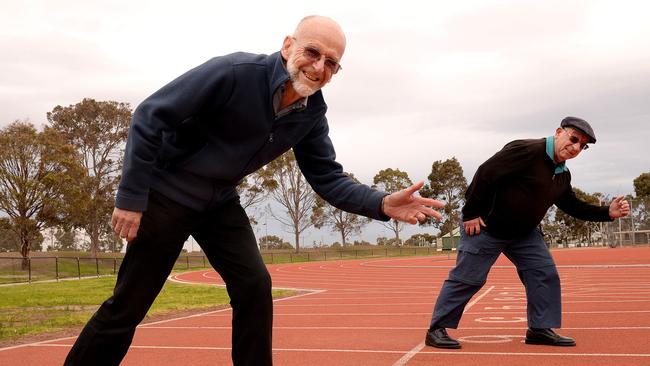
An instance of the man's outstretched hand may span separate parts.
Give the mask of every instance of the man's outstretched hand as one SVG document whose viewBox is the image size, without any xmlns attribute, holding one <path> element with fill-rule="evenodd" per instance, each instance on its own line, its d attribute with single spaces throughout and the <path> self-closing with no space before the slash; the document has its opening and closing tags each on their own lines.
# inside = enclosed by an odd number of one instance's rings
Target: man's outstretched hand
<svg viewBox="0 0 650 366">
<path fill-rule="evenodd" d="M 442 215 L 430 207 L 440 208 L 445 207 L 444 203 L 433 199 L 425 198 L 414 194 L 423 187 L 424 182 L 419 182 L 407 188 L 389 195 L 384 198 L 383 203 L 383 213 L 396 220 L 414 224 L 425 221 L 427 216 L 434 217 L 439 220 L 442 220 Z"/>
<path fill-rule="evenodd" d="M 624 217 L 629 215 L 630 211 L 630 206 L 627 200 L 625 200 L 623 196 L 617 196 L 611 203 L 609 207 L 609 213 L 610 217 L 614 219 Z"/>
</svg>

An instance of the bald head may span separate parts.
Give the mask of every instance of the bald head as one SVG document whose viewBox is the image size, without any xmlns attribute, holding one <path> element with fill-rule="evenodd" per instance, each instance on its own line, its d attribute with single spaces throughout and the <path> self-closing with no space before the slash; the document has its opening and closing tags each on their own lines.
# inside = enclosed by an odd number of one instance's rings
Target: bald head
<svg viewBox="0 0 650 366">
<path fill-rule="evenodd" d="M 302 98 L 313 94 L 329 82 L 334 74 L 341 70 L 340 61 L 344 53 L 346 42 L 344 34 L 340 26 L 331 18 L 320 16 L 308 16 L 300 21 L 292 36 L 286 36 L 281 49 L 281 57 L 285 60 L 290 79 L 286 93 L 288 101 L 295 101 L 297 97 L 292 96 L 294 93 Z"/>
<path fill-rule="evenodd" d="M 304 18 L 300 21 L 293 34 L 293 37 L 300 39 L 318 39 L 331 45 L 340 50 L 341 54 L 338 58 L 342 57 L 346 44 L 346 39 L 343 31 L 339 24 L 332 19 L 328 17 L 316 15 L 312 15 Z"/>
</svg>

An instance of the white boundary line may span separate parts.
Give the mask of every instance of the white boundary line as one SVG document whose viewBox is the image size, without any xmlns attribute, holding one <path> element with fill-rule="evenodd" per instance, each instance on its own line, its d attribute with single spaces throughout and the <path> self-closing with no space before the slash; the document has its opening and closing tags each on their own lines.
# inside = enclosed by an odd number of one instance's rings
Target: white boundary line
<svg viewBox="0 0 650 366">
<path fill-rule="evenodd" d="M 471 355 L 494 356 L 547 356 L 564 357 L 568 356 L 579 357 L 617 357 L 621 358 L 628 357 L 632 357 L 649 358 L 650 354 L 602 353 L 555 353 L 533 352 L 478 352 L 456 351 L 425 351 L 420 354 L 431 355 L 443 355 L 466 356 Z M 404 350 L 379 350 L 357 349 L 323 349 L 315 348 L 311 349 L 297 348 L 273 348 L 273 352 L 320 352 L 345 353 L 402 354 Z M 189 346 L 131 346 L 131 348 L 138 349 L 155 349 L 204 350 L 231 351 L 230 347 Z M 46 344 L 45 347 L 70 347 L 70 345 L 54 344 Z"/>
<path fill-rule="evenodd" d="M 66 337 L 24 344 L 2 348 L 0 348 L 0 352 L 20 348 L 38 346 L 64 346 L 69 347 L 72 345 L 50 344 L 47 343 L 59 342 L 76 338 L 78 336 L 73 336 L 69 337 Z M 138 328 L 147 328 L 148 326 L 160 324 L 180 320 L 204 316 L 209 316 L 217 313 L 226 312 L 232 310 L 230 307 L 226 308 L 192 315 L 152 322 L 138 325 Z M 309 291 L 306 293 L 273 300 L 274 304 L 276 302 L 292 299 L 324 292 L 326 290 L 316 290 L 300 289 L 300 291 Z"/>
<path fill-rule="evenodd" d="M 423 349 L 425 345 L 424 341 L 423 341 L 417 345 L 392 365 L 395 366 L 403 366 L 412 358 Z M 495 288 L 495 286 L 491 286 L 482 294 L 468 304 L 463 312 L 464 313 L 470 308 L 474 305 Z"/>
</svg>

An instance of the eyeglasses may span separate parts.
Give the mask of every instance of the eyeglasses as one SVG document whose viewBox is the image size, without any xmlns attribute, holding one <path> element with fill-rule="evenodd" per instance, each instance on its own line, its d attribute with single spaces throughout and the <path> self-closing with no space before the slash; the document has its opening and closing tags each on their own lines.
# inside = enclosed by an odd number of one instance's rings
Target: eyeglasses
<svg viewBox="0 0 650 366">
<path fill-rule="evenodd" d="M 321 57 L 324 57 L 319 50 L 311 46 L 304 46 L 302 51 L 302 55 L 309 61 L 313 63 L 320 61 Z M 325 68 L 326 68 L 333 74 L 335 74 L 342 69 L 341 65 L 333 59 L 325 56 L 324 64 Z"/>
<path fill-rule="evenodd" d="M 568 135 L 569 133 L 569 141 L 573 144 L 579 143 L 580 142 L 580 138 L 570 133 L 568 130 L 564 129 L 564 130 Z M 589 147 L 590 146 L 586 144 L 588 143 L 580 143 L 580 146 L 581 150 L 587 150 Z"/>
</svg>

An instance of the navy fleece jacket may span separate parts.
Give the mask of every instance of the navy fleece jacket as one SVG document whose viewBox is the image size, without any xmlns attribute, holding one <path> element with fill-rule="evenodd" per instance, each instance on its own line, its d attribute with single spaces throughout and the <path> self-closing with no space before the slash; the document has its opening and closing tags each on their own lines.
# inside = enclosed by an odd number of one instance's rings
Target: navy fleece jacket
<svg viewBox="0 0 650 366">
<path fill-rule="evenodd" d="M 318 194 L 337 208 L 376 219 L 388 220 L 381 212 L 381 199 L 387 194 L 354 182 L 343 173 L 341 165 L 335 161 L 335 152 L 328 134 L 328 124 L 325 115 L 327 108 L 320 90 L 310 97 L 306 108 L 275 119 L 272 101 L 273 94 L 289 77 L 279 52 L 269 55 L 238 53 L 214 58 L 180 76 L 143 101 L 135 110 L 125 152 L 123 172 L 116 198 L 116 207 L 134 211 L 146 211 L 149 191 L 154 190 L 181 204 L 199 211 L 203 211 L 237 195 L 235 187 L 243 178 L 292 148 L 300 168 L 309 183 Z"/>
</svg>

